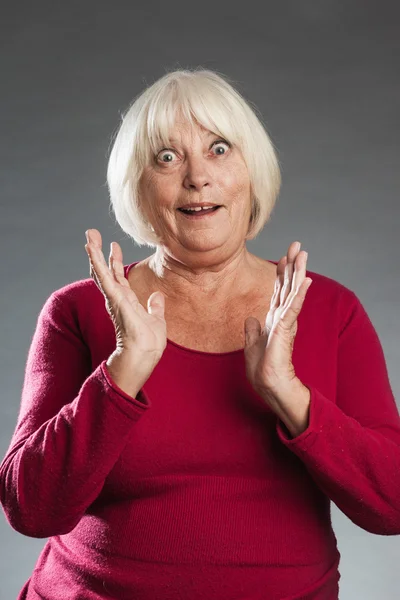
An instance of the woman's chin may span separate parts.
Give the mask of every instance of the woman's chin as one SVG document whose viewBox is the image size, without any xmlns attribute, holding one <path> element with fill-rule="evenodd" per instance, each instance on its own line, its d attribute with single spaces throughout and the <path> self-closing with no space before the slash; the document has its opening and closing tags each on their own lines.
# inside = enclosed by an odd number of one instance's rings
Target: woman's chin
<svg viewBox="0 0 400 600">
<path fill-rule="evenodd" d="M 232 237 L 232 233 L 228 232 L 224 233 L 220 228 L 218 231 L 211 231 L 209 230 L 201 232 L 191 232 L 189 235 L 185 232 L 178 232 L 173 244 L 177 242 L 180 247 L 186 251 L 208 251 L 217 250 L 228 243 Z"/>
</svg>

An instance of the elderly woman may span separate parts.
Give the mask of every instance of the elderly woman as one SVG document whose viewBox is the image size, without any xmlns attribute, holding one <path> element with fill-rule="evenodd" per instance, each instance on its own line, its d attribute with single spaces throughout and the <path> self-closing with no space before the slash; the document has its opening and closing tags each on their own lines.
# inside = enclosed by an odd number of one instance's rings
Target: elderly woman
<svg viewBox="0 0 400 600">
<path fill-rule="evenodd" d="M 1 467 L 1 500 L 10 525 L 25 536 L 49 539 L 18 599 L 75 600 L 81 599 L 338 600 L 340 556 L 330 518 L 331 500 L 359 527 L 377 535 L 400 535 L 400 421 L 379 338 L 362 304 L 352 291 L 328 277 L 306 270 L 307 253 L 294 241 L 278 262 L 254 256 L 246 249 L 246 240 L 256 237 L 270 217 L 280 186 L 279 168 L 270 139 L 252 108 L 224 77 L 206 69 L 168 73 L 140 95 L 124 117 L 109 159 L 108 180 L 113 208 L 121 228 L 138 243 L 155 247 L 155 252 L 145 260 L 124 265 L 120 246 L 113 241 L 107 265 L 103 255 L 100 232 L 91 228 L 86 233 L 91 278 L 69 284 L 51 294 L 41 311 L 28 356 L 18 424 Z"/>
</svg>

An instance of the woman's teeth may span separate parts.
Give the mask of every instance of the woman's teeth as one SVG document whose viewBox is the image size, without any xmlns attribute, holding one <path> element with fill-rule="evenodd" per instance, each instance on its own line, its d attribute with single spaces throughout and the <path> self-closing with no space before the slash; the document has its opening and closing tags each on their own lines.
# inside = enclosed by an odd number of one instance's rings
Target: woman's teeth
<svg viewBox="0 0 400 600">
<path fill-rule="evenodd" d="M 187 212 L 198 212 L 202 211 L 204 212 L 214 210 L 218 207 L 215 206 L 213 207 L 198 207 L 190 209 L 189 208 L 181 209 L 182 211 Z"/>
</svg>

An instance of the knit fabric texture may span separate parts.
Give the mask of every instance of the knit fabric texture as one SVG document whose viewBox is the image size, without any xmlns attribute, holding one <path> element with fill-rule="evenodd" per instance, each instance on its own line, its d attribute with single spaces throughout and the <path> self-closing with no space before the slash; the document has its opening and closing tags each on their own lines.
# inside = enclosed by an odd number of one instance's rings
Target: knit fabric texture
<svg viewBox="0 0 400 600">
<path fill-rule="evenodd" d="M 1 503 L 10 526 L 25 536 L 48 539 L 32 573 L 19 595 L 18 600 L 180 600 L 338 600 L 340 555 L 331 520 L 331 501 L 357 526 L 375 535 L 400 535 L 400 418 L 389 380 L 383 349 L 373 324 L 355 293 L 331 278 L 307 270 L 313 280 L 299 316 L 293 354 L 295 373 L 312 394 L 308 428 L 295 438 L 247 381 L 243 349 L 225 353 L 208 353 L 186 348 L 170 340 L 159 362 L 135 399 L 120 389 L 112 379 L 105 362 L 116 347 L 115 331 L 102 294 L 91 279 L 78 280 L 51 293 L 40 312 L 27 358 L 19 417 L 11 442 L 0 468 Z M 136 263 L 125 265 L 125 275 Z"/>
</svg>

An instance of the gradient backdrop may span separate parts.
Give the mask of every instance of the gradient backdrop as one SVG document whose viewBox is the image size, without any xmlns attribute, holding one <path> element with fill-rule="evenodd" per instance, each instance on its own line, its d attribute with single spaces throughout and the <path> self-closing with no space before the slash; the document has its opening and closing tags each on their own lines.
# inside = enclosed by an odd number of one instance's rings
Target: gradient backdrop
<svg viewBox="0 0 400 600">
<path fill-rule="evenodd" d="M 251 253 L 277 261 L 297 238 L 309 253 L 308 268 L 342 282 L 359 296 L 378 332 L 386 357 L 392 387 L 400 405 L 399 237 L 400 213 L 399 173 L 400 7 L 398 2 L 307 0 L 248 2 L 147 2 L 137 6 L 134 1 L 70 1 L 61 3 L 42 0 L 3 5 L 0 36 L 1 108 L 1 349 L 0 455 L 4 457 L 17 419 L 26 357 L 39 311 L 50 293 L 70 282 L 90 276 L 84 234 L 87 227 L 100 229 L 107 255 L 111 240 L 119 241 L 127 263 L 143 259 L 154 250 L 135 246 L 121 231 L 110 213 L 105 174 L 110 140 L 132 98 L 169 70 L 198 66 L 218 70 L 234 80 L 239 90 L 261 110 L 283 166 L 283 189 L 271 219 L 257 239 L 247 244 Z M 332 504 L 333 522 L 341 555 L 341 600 L 394 600 L 400 597 L 400 536 L 374 536 L 355 525 Z M 29 577 L 45 540 L 30 539 L 13 531 L 0 510 L 0 600 L 12 600 Z"/>
</svg>

